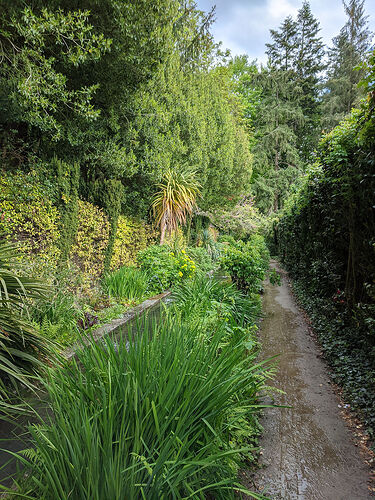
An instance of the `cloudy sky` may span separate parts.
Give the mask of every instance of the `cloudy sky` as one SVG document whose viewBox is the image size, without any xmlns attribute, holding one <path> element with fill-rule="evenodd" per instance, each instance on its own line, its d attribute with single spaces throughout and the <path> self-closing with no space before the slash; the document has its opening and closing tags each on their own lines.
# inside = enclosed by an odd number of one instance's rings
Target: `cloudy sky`
<svg viewBox="0 0 375 500">
<path fill-rule="evenodd" d="M 265 62 L 265 43 L 270 41 L 269 32 L 270 28 L 278 28 L 287 15 L 295 15 L 302 4 L 302 0 L 196 0 L 199 8 L 205 11 L 209 11 L 213 5 L 216 5 L 216 21 L 212 29 L 215 39 L 223 42 L 223 48 L 229 48 L 233 55 L 248 53 L 251 60 L 256 58 L 260 61 Z M 346 22 L 346 18 L 341 0 L 310 0 L 310 4 L 313 14 L 321 22 L 321 35 L 325 43 L 329 44 L 332 39 Z M 365 5 L 366 12 L 369 16 L 369 24 L 371 31 L 375 32 L 375 0 L 366 0 Z"/>
</svg>

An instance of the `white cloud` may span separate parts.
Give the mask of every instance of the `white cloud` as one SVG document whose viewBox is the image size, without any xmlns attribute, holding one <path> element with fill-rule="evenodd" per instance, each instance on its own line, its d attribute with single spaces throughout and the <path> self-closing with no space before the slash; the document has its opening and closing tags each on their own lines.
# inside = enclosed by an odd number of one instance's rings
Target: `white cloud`
<svg viewBox="0 0 375 500">
<path fill-rule="evenodd" d="M 269 18 L 273 19 L 277 22 L 282 20 L 289 15 L 295 16 L 298 11 L 298 7 L 293 4 L 287 0 L 268 0 L 267 2 L 266 11 Z"/>
<path fill-rule="evenodd" d="M 200 9 L 207 11 L 216 3 L 216 15 L 217 19 L 212 29 L 215 39 L 223 42 L 223 47 L 231 50 L 233 55 L 248 53 L 251 59 L 256 58 L 262 62 L 266 62 L 265 49 L 265 44 L 271 41 L 269 29 L 277 29 L 288 14 L 295 17 L 304 0 L 196 0 Z M 346 18 L 341 0 L 310 0 L 311 9 L 314 16 L 319 20 L 322 29 L 320 33 L 325 44 L 329 45 L 333 36 L 337 35 L 345 22 Z M 375 32 L 375 2 L 371 0 L 365 0 L 365 10 L 369 16 L 370 29 Z"/>
</svg>

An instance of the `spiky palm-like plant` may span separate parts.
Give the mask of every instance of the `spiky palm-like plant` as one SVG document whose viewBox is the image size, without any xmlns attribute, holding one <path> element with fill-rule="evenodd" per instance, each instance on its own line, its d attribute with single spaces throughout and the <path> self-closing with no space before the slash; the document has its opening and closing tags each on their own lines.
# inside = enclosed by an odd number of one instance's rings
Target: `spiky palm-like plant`
<svg viewBox="0 0 375 500">
<path fill-rule="evenodd" d="M 25 305 L 29 300 L 42 297 L 46 292 L 47 287 L 35 279 L 22 276 L 22 265 L 15 259 L 17 248 L 5 241 L 0 241 L 0 248 L 0 411 L 13 410 L 17 407 L 9 403 L 9 384 L 15 388 L 20 384 L 31 387 L 30 378 L 41 364 L 41 358 L 50 352 L 49 342 L 38 336 L 25 314 Z"/>
<path fill-rule="evenodd" d="M 161 236 L 160 239 L 160 244 L 164 244 L 165 232 L 169 234 L 174 230 L 176 230 L 179 224 L 184 225 L 186 224 L 187 215 L 192 213 L 196 205 L 196 200 L 200 193 L 200 186 L 195 177 L 195 172 L 189 171 L 184 173 L 168 170 L 162 182 L 158 184 L 158 190 L 153 199 L 152 207 L 155 219 L 155 224 L 160 227 Z"/>
</svg>

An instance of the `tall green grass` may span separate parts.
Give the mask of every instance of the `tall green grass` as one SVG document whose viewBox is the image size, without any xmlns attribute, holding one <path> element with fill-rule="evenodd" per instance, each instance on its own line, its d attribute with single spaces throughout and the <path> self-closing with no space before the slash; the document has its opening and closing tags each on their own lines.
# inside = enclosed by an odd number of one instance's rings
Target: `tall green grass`
<svg viewBox="0 0 375 500">
<path fill-rule="evenodd" d="M 225 334 L 225 322 L 218 324 L 207 343 L 199 330 L 182 321 L 174 309 L 171 314 L 165 313 L 161 322 L 139 332 L 126 348 L 125 343 L 116 346 L 109 340 L 103 345 L 94 344 L 78 353 L 77 360 L 56 370 L 51 370 L 44 385 L 49 397 L 47 417 L 31 430 L 33 448 L 20 455 L 19 459 L 26 468 L 26 479 L 20 489 L 23 498 L 51 500 L 68 498 L 72 500 L 135 499 L 159 500 L 191 498 L 204 500 L 209 493 L 216 499 L 233 499 L 236 491 L 244 490 L 236 481 L 239 453 L 245 450 L 233 450 L 230 444 L 230 431 L 238 417 L 256 409 L 256 396 L 263 387 L 263 365 L 251 363 L 244 355 L 244 344 L 233 337 L 232 342 L 222 348 L 222 339 Z"/>
<path fill-rule="evenodd" d="M 261 302 L 258 294 L 245 294 L 238 290 L 234 284 L 225 280 L 220 280 L 213 278 L 209 278 L 203 273 L 197 273 L 191 281 L 182 283 L 174 290 L 173 296 L 175 300 L 175 304 L 184 312 L 184 317 L 186 318 L 194 314 L 198 314 L 205 318 L 209 312 L 215 310 L 219 315 L 227 317 L 231 316 L 237 323 L 251 325 L 258 319 L 261 313 Z"/>
<path fill-rule="evenodd" d="M 203 499 L 207 498 L 224 499 L 236 498 L 236 491 L 246 491 L 237 481 L 240 460 L 252 451 L 251 434 L 256 433 L 257 395 L 263 390 L 268 370 L 265 363 L 255 363 L 255 351 L 248 357 L 249 332 L 252 328 L 254 312 L 253 299 L 245 296 L 229 283 L 212 280 L 202 274 L 175 289 L 173 304 L 164 310 L 160 319 L 139 322 L 137 332 L 128 332 L 129 341 L 116 344 L 109 340 L 99 345 L 92 341 L 88 347 L 79 351 L 74 361 L 49 370 L 47 378 L 40 381 L 47 393 L 47 409 L 40 418 L 40 423 L 30 428 L 32 447 L 16 457 L 24 467 L 24 474 L 12 495 L 17 498 L 44 499 L 136 500 Z M 246 492 L 256 498 L 262 497 Z"/>
<path fill-rule="evenodd" d="M 150 275 L 145 271 L 137 268 L 124 266 L 119 269 L 108 274 L 104 277 L 103 284 L 104 291 L 110 296 L 120 300 L 138 301 L 143 299 L 147 294 L 153 292 L 150 289 Z"/>
</svg>

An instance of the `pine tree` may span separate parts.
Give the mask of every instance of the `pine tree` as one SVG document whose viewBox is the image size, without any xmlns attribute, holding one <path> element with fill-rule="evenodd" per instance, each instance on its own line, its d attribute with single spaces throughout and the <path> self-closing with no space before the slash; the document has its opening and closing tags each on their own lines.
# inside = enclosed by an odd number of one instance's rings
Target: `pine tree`
<svg viewBox="0 0 375 500">
<path fill-rule="evenodd" d="M 320 124 L 321 114 L 319 94 L 321 81 L 321 74 L 326 66 L 324 62 L 325 49 L 321 37 L 319 37 L 320 27 L 319 21 L 313 15 L 309 3 L 305 0 L 302 6 L 298 13 L 297 20 L 297 50 L 294 63 L 294 67 L 302 92 L 300 103 L 305 119 L 303 127 L 298 134 L 299 139 L 298 144 L 302 157 L 307 161 L 317 144 L 320 134 L 321 128 Z"/>
<path fill-rule="evenodd" d="M 347 15 L 348 19 L 338 35 L 332 40 L 333 45 L 329 50 L 329 61 L 328 78 L 326 84 L 326 92 L 324 98 L 324 116 L 325 114 L 324 126 L 328 129 L 332 128 L 340 122 L 351 110 L 361 96 L 361 92 L 357 85 L 363 76 L 363 72 L 356 69 L 357 66 L 362 63 L 370 47 L 371 39 L 371 34 L 368 28 L 368 16 L 365 15 L 364 8 L 364 0 L 350 0 L 349 3 L 343 2 L 344 8 Z"/>
<path fill-rule="evenodd" d="M 288 16 L 281 25 L 279 31 L 271 29 L 270 31 L 273 42 L 272 44 L 268 43 L 266 44 L 267 48 L 266 52 L 268 56 L 269 63 L 273 66 L 279 69 L 288 71 L 294 69 L 294 65 L 297 51 L 297 24 L 291 16 Z"/>
<path fill-rule="evenodd" d="M 262 98 L 259 105 L 255 127 L 257 143 L 254 149 L 254 164 L 253 187 L 257 205 L 263 213 L 268 213 L 278 210 L 282 205 L 291 185 L 298 176 L 301 165 L 297 143 L 296 129 L 303 123 L 303 114 L 297 103 L 300 96 L 300 90 L 291 77 L 293 72 L 273 68 L 270 66 L 262 69 L 256 80 L 257 85 L 262 88 Z"/>
</svg>

